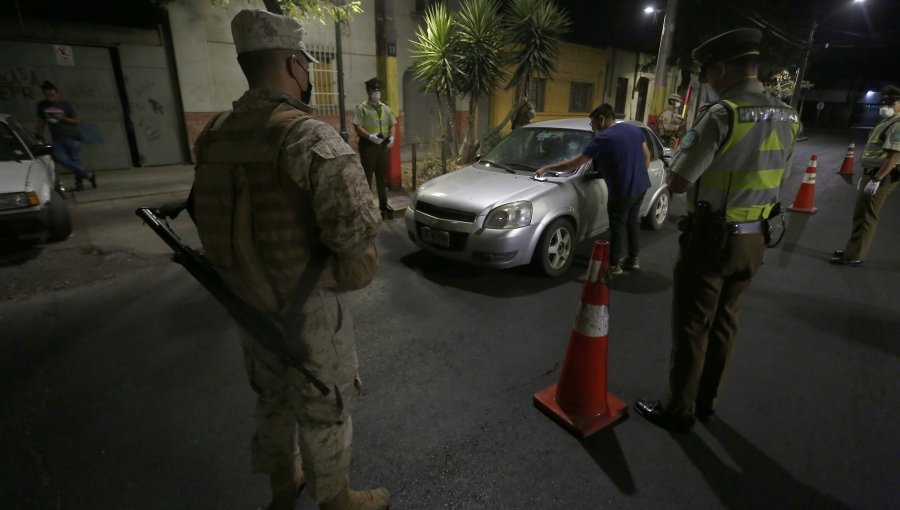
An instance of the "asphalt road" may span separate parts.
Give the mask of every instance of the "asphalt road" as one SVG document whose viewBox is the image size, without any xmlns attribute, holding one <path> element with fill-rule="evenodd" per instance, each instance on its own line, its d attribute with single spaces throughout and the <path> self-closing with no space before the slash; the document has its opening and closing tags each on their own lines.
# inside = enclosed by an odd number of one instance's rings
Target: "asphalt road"
<svg viewBox="0 0 900 510">
<path fill-rule="evenodd" d="M 899 199 L 888 200 L 869 261 L 861 268 L 833 267 L 826 259 L 847 237 L 853 204 L 852 188 L 836 175 L 852 133 L 813 133 L 797 147 L 793 174 L 785 186 L 784 202 L 791 203 L 811 153 L 819 157 L 815 216 L 791 214 L 787 241 L 768 253 L 766 264 L 744 298 L 738 347 L 716 421 L 683 436 L 664 432 L 635 415 L 581 442 L 532 407 L 532 393 L 557 382 L 578 300 L 591 243 L 579 247 L 580 257 L 565 277 L 551 281 L 523 270 L 493 271 L 439 260 L 419 251 L 408 241 L 402 219 L 387 222 L 378 240 L 383 265 L 371 286 L 346 296 L 356 328 L 364 392 L 354 416 L 355 440 L 351 479 L 354 487 L 388 486 L 396 509 L 618 509 L 895 508 L 900 506 L 898 340 L 900 326 Z M 249 472 L 253 395 L 245 380 L 236 333 L 222 309 L 178 266 L 164 263 L 163 249 L 147 229 L 133 229 L 134 198 L 85 202 L 74 207 L 83 241 L 109 254 L 125 251 L 150 264 L 92 283 L 0 302 L 0 509 L 253 509 L 267 501 L 267 480 Z M 677 231 L 671 221 L 660 232 L 644 232 L 640 272 L 611 281 L 608 379 L 610 392 L 628 402 L 664 393 L 669 350 L 669 310 Z M 64 249 L 54 247 L 14 266 L 20 274 Z M 95 214 L 121 226 L 104 230 Z M 180 195 L 175 189 L 152 196 L 154 200 Z M 106 233 L 120 228 L 128 234 L 123 240 Z M 297 508 L 316 508 L 306 495 Z"/>
</svg>

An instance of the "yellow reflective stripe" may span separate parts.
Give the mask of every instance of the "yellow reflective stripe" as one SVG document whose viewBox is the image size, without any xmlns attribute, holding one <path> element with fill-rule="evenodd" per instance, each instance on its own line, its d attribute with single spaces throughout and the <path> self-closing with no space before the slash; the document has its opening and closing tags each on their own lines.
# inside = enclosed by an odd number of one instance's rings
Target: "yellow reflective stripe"
<svg viewBox="0 0 900 510">
<path fill-rule="evenodd" d="M 709 189 L 713 189 L 724 190 L 728 189 L 730 180 L 732 191 L 741 190 L 761 190 L 774 189 L 780 187 L 781 181 L 784 173 L 784 169 L 772 169 L 768 170 L 761 170 L 746 172 L 730 172 L 726 171 L 708 172 L 703 175 L 702 180 L 702 187 Z"/>
<path fill-rule="evenodd" d="M 782 151 L 784 147 L 783 146 L 779 138 L 776 130 L 772 130 L 767 140 L 764 141 L 760 148 L 760 151 Z"/>
<path fill-rule="evenodd" d="M 726 222 L 739 223 L 743 222 L 756 221 L 767 218 L 775 204 L 767 204 L 769 205 L 745 207 L 730 207 L 726 209 Z"/>
</svg>

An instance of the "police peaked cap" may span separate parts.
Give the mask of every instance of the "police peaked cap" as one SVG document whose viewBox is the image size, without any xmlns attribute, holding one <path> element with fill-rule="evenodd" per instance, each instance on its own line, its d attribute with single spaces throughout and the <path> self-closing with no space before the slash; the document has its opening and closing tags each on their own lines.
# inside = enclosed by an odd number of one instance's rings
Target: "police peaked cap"
<svg viewBox="0 0 900 510">
<path fill-rule="evenodd" d="M 743 28 L 725 32 L 706 41 L 692 51 L 692 59 L 704 67 L 717 62 L 727 62 L 748 55 L 759 55 L 762 32 L 753 28 Z"/>
<path fill-rule="evenodd" d="M 379 77 L 373 77 L 365 82 L 366 89 L 367 88 L 369 88 L 375 90 L 380 90 L 382 83 Z"/>
</svg>

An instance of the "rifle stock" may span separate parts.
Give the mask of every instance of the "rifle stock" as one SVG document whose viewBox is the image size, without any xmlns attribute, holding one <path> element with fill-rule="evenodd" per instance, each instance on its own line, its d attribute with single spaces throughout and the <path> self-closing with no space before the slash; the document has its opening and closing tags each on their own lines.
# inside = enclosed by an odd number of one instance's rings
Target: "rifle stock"
<svg viewBox="0 0 900 510">
<path fill-rule="evenodd" d="M 173 251 L 172 259 L 187 270 L 201 285 L 221 303 L 236 322 L 266 349 L 280 357 L 285 362 L 302 372 L 323 395 L 328 395 L 331 390 L 303 367 L 301 362 L 285 348 L 288 339 L 284 325 L 279 321 L 249 305 L 231 290 L 205 257 L 182 241 L 167 224 L 160 220 L 161 213 L 160 209 L 138 208 L 135 212 Z"/>
</svg>

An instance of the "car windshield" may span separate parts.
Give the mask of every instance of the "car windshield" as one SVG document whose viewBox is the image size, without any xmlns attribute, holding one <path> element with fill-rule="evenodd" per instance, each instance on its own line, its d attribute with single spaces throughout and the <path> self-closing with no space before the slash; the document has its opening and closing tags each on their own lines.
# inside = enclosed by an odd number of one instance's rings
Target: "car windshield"
<svg viewBox="0 0 900 510">
<path fill-rule="evenodd" d="M 483 164 L 500 167 L 509 170 L 532 172 L 545 165 L 572 158 L 579 153 L 592 136 L 591 132 L 573 129 L 551 128 L 519 128 L 514 130 L 485 155 L 480 159 Z"/>
<path fill-rule="evenodd" d="M 6 123 L 0 123 L 0 161 L 20 161 L 24 159 L 30 159 L 29 155 L 18 139 Z"/>
</svg>

